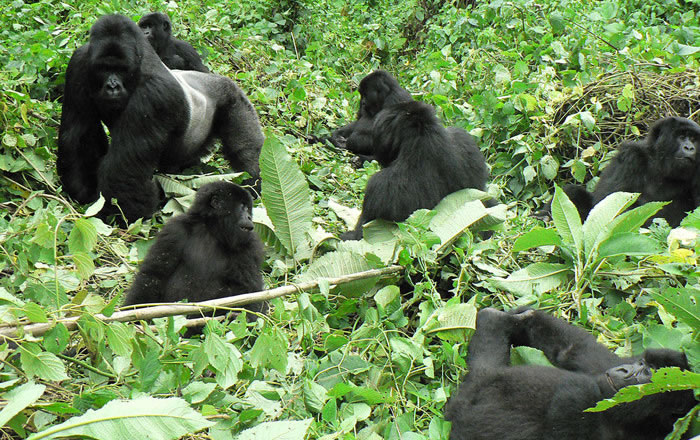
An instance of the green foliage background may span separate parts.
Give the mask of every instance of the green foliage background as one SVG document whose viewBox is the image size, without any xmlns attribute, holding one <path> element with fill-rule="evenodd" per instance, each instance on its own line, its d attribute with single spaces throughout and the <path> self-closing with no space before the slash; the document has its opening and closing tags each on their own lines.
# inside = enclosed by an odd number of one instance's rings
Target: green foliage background
<svg viewBox="0 0 700 440">
<path fill-rule="evenodd" d="M 164 432 L 164 439 L 207 428 L 192 438 L 228 439 L 246 430 L 249 438 L 288 430 L 290 438 L 356 439 L 446 439 L 449 431 L 441 409 L 466 369 L 465 353 L 477 308 L 533 304 L 597 333 L 599 341 L 625 355 L 651 347 L 685 349 L 696 372 L 700 366 L 698 265 L 700 215 L 689 216 L 684 234 L 672 233 L 661 221 L 641 236 L 631 222 L 624 225 L 639 252 L 629 255 L 614 254 L 615 242 L 592 259 L 560 227 L 538 230 L 544 224 L 528 216 L 554 194 L 554 182 L 593 182 L 618 141 L 643 134 L 657 117 L 674 113 L 698 120 L 700 38 L 697 0 L 541 1 L 328 0 L 310 1 L 129 1 L 35 2 L 15 0 L 0 3 L 0 170 L 0 325 L 49 322 L 65 316 L 81 316 L 77 332 L 58 324 L 42 338 L 24 334 L 0 348 L 0 390 L 9 404 L 0 413 L 0 438 L 24 438 L 80 415 L 96 418 L 117 413 L 118 399 L 183 398 L 166 401 L 192 421 Z M 331 205 L 360 206 L 366 179 L 379 168 L 373 163 L 354 171 L 347 155 L 310 140 L 352 120 L 360 99 L 355 89 L 361 78 L 378 67 L 391 71 L 416 98 L 435 105 L 443 122 L 472 131 L 491 165 L 492 191 L 508 208 L 506 222 L 489 240 L 467 232 L 445 250 L 430 228 L 430 214 L 420 213 L 398 229 L 398 261 L 408 268 L 403 278 L 354 285 L 339 292 L 323 284 L 319 292 L 304 292 L 272 302 L 272 315 L 249 326 L 244 319 L 208 326 L 204 338 L 182 338 L 183 317 L 157 320 L 152 327 L 102 322 L 93 315 L 112 313 L 163 220 L 178 210 L 178 199 L 159 215 L 120 231 L 91 217 L 64 197 L 54 167 L 65 68 L 73 50 L 86 42 L 88 29 L 99 16 L 116 11 L 135 19 L 155 9 L 170 14 L 176 36 L 195 45 L 212 71 L 235 79 L 254 103 L 268 136 L 281 144 L 306 177 L 313 209 L 308 239 L 288 255 L 282 242 L 269 250 L 264 269 L 267 286 L 276 287 L 303 278 L 312 259 L 335 246 L 326 236 L 348 229 Z M 363 248 L 339 247 L 340 256 L 359 255 L 367 268 L 389 264 Z M 671 377 L 664 383 L 697 390 L 697 376 Z M 207 172 L 228 173 L 227 164 L 216 154 Z M 514 354 L 514 362 L 534 361 L 525 349 Z M 528 274 L 548 275 L 548 283 L 534 283 Z M 319 264 L 333 268 L 332 257 Z"/>
</svg>

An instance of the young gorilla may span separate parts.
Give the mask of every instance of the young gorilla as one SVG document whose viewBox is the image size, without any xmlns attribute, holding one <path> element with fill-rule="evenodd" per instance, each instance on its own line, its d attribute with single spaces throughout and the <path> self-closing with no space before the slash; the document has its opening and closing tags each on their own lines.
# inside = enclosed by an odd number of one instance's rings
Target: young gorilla
<svg viewBox="0 0 700 440">
<path fill-rule="evenodd" d="M 260 269 L 264 256 L 263 243 L 253 230 L 252 213 L 252 199 L 248 191 L 231 182 L 215 182 L 202 186 L 197 192 L 194 203 L 185 214 L 170 219 L 157 236 L 138 272 L 123 305 L 163 302 L 175 302 L 186 299 L 192 303 L 263 290 L 263 281 Z M 246 306 L 250 311 L 264 312 L 266 308 L 265 302 Z"/>
<path fill-rule="evenodd" d="M 146 15 L 141 18 L 138 23 L 148 41 L 166 66 L 171 69 L 188 70 L 193 70 L 208 73 L 209 71 L 204 65 L 200 56 L 194 48 L 188 43 L 179 39 L 172 37 L 171 21 L 165 13 L 154 12 Z"/>
<path fill-rule="evenodd" d="M 689 411 L 696 403 L 692 391 L 674 391 L 650 396 L 597 413 L 582 412 L 600 400 L 611 397 L 624 386 L 650 382 L 651 369 L 673 366 L 689 369 L 684 353 L 665 349 L 647 349 L 641 357 L 621 358 L 610 352 L 589 333 L 543 312 L 529 309 L 519 309 L 508 313 L 485 308 L 477 314 L 477 328 L 470 343 L 468 353 L 469 372 L 460 388 L 450 397 L 444 416 L 452 422 L 450 439 L 455 440 L 581 440 L 595 439 L 616 440 L 660 440 L 672 430 L 675 420 Z M 510 366 L 510 345 L 525 345 L 542 350 L 555 367 L 539 366 Z"/>
<path fill-rule="evenodd" d="M 475 188 L 484 191 L 488 173 L 486 163 L 472 136 L 462 129 L 455 127 L 444 128 L 437 118 L 433 106 L 417 101 L 411 101 L 390 106 L 379 113 L 374 120 L 372 142 L 376 159 L 384 168 L 371 177 L 366 187 L 361 216 L 355 229 L 343 235 L 343 239 L 362 239 L 362 225 L 377 218 L 397 222 L 404 220 L 417 209 L 432 209 L 448 194 L 464 188 Z"/>
<path fill-rule="evenodd" d="M 626 142 L 619 147 L 619 151 L 608 166 L 604 169 L 593 193 L 588 193 L 582 186 L 568 185 L 564 190 L 577 207 L 582 220 L 586 218 L 591 208 L 611 193 L 621 191 L 641 193 L 633 208 L 652 201 L 671 201 L 655 215 L 665 218 L 671 226 L 678 226 L 687 213 L 700 205 L 700 194 L 697 151 L 700 147 L 700 126 L 691 120 L 679 117 L 669 117 L 656 121 L 644 141 Z"/>
<path fill-rule="evenodd" d="M 396 79 L 388 72 L 381 70 L 376 70 L 362 79 L 359 85 L 360 103 L 356 121 L 338 129 L 331 134 L 330 140 L 336 147 L 346 149 L 357 155 L 362 159 L 370 161 L 374 159 L 374 149 L 372 141 L 372 125 L 377 114 L 383 109 L 394 104 L 412 101 L 410 93 L 401 87 Z"/>
<path fill-rule="evenodd" d="M 108 200 L 116 197 L 127 221 L 149 216 L 157 209 L 160 192 L 152 179 L 154 171 L 174 172 L 198 163 L 216 137 L 221 140 L 223 154 L 235 170 L 246 171 L 255 179 L 259 177 L 258 159 L 264 139 L 256 111 L 240 88 L 230 79 L 217 75 L 192 71 L 171 71 L 164 65 L 139 28 L 130 18 L 116 14 L 101 17 L 91 28 L 89 42 L 76 50 L 71 57 L 66 74 L 65 92 L 58 140 L 57 169 L 65 191 L 80 203 L 91 203 L 102 193 L 107 201 L 100 216 L 105 217 L 115 212 Z M 102 123 L 108 127 L 111 139 L 110 144 Z"/>
</svg>

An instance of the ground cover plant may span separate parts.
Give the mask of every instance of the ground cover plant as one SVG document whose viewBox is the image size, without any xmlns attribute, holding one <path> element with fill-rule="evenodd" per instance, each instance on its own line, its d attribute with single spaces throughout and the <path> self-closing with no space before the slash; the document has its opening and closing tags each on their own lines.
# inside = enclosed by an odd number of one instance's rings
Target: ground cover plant
<svg viewBox="0 0 700 440">
<path fill-rule="evenodd" d="M 659 116 L 678 115 L 697 121 L 700 57 L 699 3 L 693 0 L 541 1 L 287 1 L 132 1 L 34 2 L 14 0 L 0 6 L 0 253 L 0 438 L 136 438 L 146 430 L 155 438 L 416 439 L 447 439 L 450 428 L 443 415 L 445 403 L 468 368 L 465 358 L 478 309 L 534 305 L 594 333 L 599 341 L 621 356 L 659 347 L 685 351 L 693 371 L 664 370 L 649 384 L 625 388 L 619 397 L 599 404 L 596 411 L 664 389 L 700 389 L 700 238 L 700 211 L 689 215 L 676 230 L 659 221 L 639 230 L 662 206 L 656 202 L 627 211 L 636 195 L 615 194 L 583 223 L 557 184 L 587 183 L 590 190 L 620 141 L 641 137 Z M 209 320 L 201 335 L 186 335 L 187 316 L 167 306 L 154 320 L 124 320 L 117 308 L 163 222 L 190 207 L 195 189 L 216 179 L 242 181 L 218 151 L 207 163 L 178 175 L 156 175 L 168 203 L 153 217 L 119 228 L 95 218 L 104 201 L 86 207 L 73 204 L 61 189 L 55 165 L 66 66 L 73 51 L 87 41 L 87 31 L 99 16 L 117 12 L 136 20 L 154 10 L 169 14 L 175 36 L 193 45 L 212 72 L 234 78 L 258 112 L 266 138 L 261 155 L 262 194 L 254 208 L 255 229 L 266 244 L 265 287 L 298 286 L 270 296 L 270 313 L 257 319 Z M 368 224 L 362 242 L 339 242 L 333 239 L 354 226 L 368 178 L 380 168 L 375 162 L 352 168 L 351 155 L 317 141 L 356 118 L 359 80 L 378 67 L 391 72 L 415 99 L 435 105 L 440 120 L 474 134 L 492 171 L 488 194 L 467 189 L 448 196 L 433 210 L 418 210 L 404 224 Z M 668 439 L 699 432 L 697 408 L 679 421 Z M 541 353 L 517 348 L 513 363 L 543 363 Z M 551 223 L 530 216 L 553 196 Z M 488 209 L 481 201 L 490 195 L 502 203 Z M 346 276 L 369 271 L 364 279 Z M 226 306 L 241 312 L 241 302 Z"/>
</svg>

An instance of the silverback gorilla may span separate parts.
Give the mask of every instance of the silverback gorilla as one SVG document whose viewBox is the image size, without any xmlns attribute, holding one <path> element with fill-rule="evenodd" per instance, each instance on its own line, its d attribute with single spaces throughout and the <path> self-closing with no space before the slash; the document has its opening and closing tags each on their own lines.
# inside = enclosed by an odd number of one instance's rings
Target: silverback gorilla
<svg viewBox="0 0 700 440">
<path fill-rule="evenodd" d="M 263 290 L 263 281 L 260 268 L 264 257 L 263 243 L 253 230 L 252 213 L 252 199 L 249 193 L 238 185 L 228 182 L 215 182 L 202 186 L 197 192 L 194 203 L 186 213 L 170 219 L 157 236 L 138 272 L 123 305 L 163 302 L 175 302 L 185 299 L 191 302 L 197 302 Z M 249 310 L 261 312 L 266 309 L 264 302 L 247 306 Z"/>
<path fill-rule="evenodd" d="M 662 440 L 673 428 L 674 421 L 692 409 L 696 402 L 692 391 L 679 391 L 656 394 L 597 413 L 582 412 L 600 400 L 611 397 L 624 386 L 650 382 L 651 369 L 674 366 L 689 369 L 684 353 L 665 349 L 647 349 L 641 357 L 621 358 L 612 353 L 587 332 L 543 312 L 523 308 L 507 313 L 491 309 L 481 310 L 477 316 L 477 328 L 469 345 L 467 361 L 470 369 L 463 383 L 447 402 L 445 417 L 452 422 L 450 439 L 455 440 L 585 440 L 594 439 L 617 440 Z M 510 345 L 524 345 L 542 350 L 554 367 L 530 365 L 510 366 Z"/>
<path fill-rule="evenodd" d="M 417 101 L 410 101 L 387 107 L 376 116 L 373 126 L 372 142 L 376 159 L 384 168 L 371 177 L 367 184 L 360 218 L 354 230 L 342 235 L 344 239 L 362 239 L 362 225 L 374 219 L 382 219 L 396 222 L 405 220 L 418 208 L 432 209 L 448 194 L 464 188 L 475 188 L 484 191 L 488 173 L 486 163 L 472 136 L 462 129 L 455 127 L 444 128 L 437 118 L 433 106 Z"/>
<path fill-rule="evenodd" d="M 370 161 L 374 159 L 374 149 L 372 141 L 372 127 L 374 119 L 381 110 L 391 105 L 413 100 L 410 93 L 401 87 L 396 79 L 388 72 L 381 70 L 376 70 L 362 79 L 358 88 L 360 95 L 360 105 L 357 116 L 357 120 L 334 131 L 331 135 L 330 140 L 335 146 L 349 150 L 363 159 Z"/>
<path fill-rule="evenodd" d="M 171 69 L 192 70 L 208 73 L 209 71 L 203 64 L 200 56 L 194 48 L 188 43 L 179 39 L 172 37 L 172 29 L 171 22 L 168 16 L 163 13 L 156 12 L 145 15 L 141 18 L 138 23 L 148 41 L 166 66 Z"/>
<path fill-rule="evenodd" d="M 645 140 L 625 142 L 619 148 L 618 153 L 604 170 L 593 193 L 589 193 L 580 185 L 567 185 L 564 190 L 577 207 L 582 220 L 586 218 L 592 207 L 613 192 L 621 191 L 641 193 L 634 206 L 638 206 L 651 201 L 671 201 L 655 216 L 665 218 L 671 226 L 677 226 L 687 213 L 700 206 L 700 174 L 698 170 L 698 149 L 700 149 L 700 126 L 691 120 L 679 117 L 669 117 L 657 121 L 651 128 Z"/>
<path fill-rule="evenodd" d="M 223 154 L 235 170 L 246 171 L 254 178 L 259 178 L 258 159 L 264 138 L 256 112 L 246 96 L 232 80 L 221 76 L 193 71 L 171 71 L 164 65 L 139 28 L 132 20 L 121 15 L 108 15 L 100 18 L 91 28 L 89 42 L 76 50 L 71 58 L 67 69 L 65 91 L 58 142 L 57 169 L 65 191 L 79 203 L 93 202 L 101 192 L 108 202 L 101 213 L 103 217 L 115 212 L 109 203 L 110 198 L 117 198 L 124 216 L 130 221 L 151 215 L 157 208 L 159 191 L 152 179 L 154 171 L 174 172 L 197 163 L 215 138 L 221 139 Z M 102 123 L 109 128 L 111 144 L 106 136 Z"/>
</svg>

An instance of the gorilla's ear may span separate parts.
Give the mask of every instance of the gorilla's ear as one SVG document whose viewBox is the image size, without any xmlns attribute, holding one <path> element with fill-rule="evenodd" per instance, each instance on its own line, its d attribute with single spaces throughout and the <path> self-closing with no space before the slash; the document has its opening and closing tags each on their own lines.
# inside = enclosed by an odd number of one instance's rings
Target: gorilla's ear
<svg viewBox="0 0 700 440">
<path fill-rule="evenodd" d="M 209 203 L 211 207 L 212 208 L 217 211 L 221 210 L 224 207 L 225 203 L 225 198 L 223 197 L 218 193 L 215 193 L 211 195 Z"/>
<path fill-rule="evenodd" d="M 163 25 L 163 30 L 168 33 L 170 33 L 171 29 L 171 24 L 168 20 L 164 20 Z"/>
</svg>

